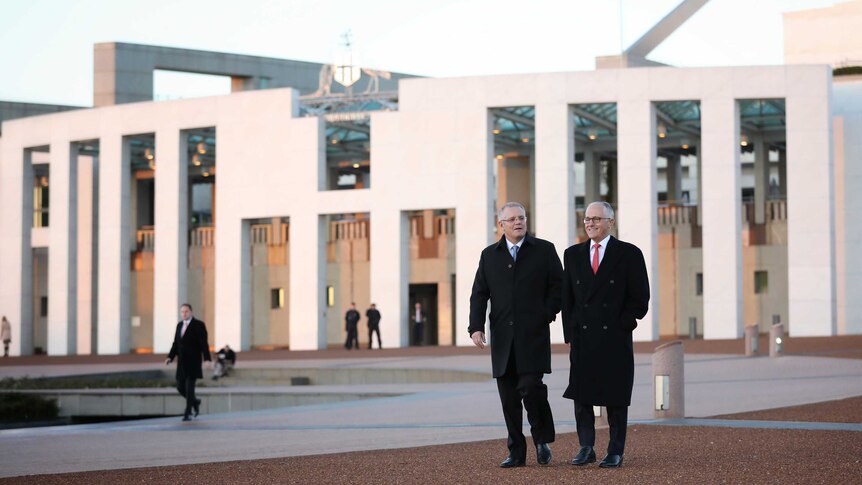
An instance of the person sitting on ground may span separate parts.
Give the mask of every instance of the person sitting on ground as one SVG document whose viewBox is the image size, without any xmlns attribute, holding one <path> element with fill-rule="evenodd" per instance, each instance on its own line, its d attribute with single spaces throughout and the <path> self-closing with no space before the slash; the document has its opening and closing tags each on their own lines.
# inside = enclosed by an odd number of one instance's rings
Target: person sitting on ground
<svg viewBox="0 0 862 485">
<path fill-rule="evenodd" d="M 217 380 L 221 377 L 227 376 L 229 371 L 234 367 L 236 360 L 236 353 L 230 348 L 229 344 L 227 344 L 216 353 L 216 363 L 213 367 L 213 380 Z"/>
</svg>

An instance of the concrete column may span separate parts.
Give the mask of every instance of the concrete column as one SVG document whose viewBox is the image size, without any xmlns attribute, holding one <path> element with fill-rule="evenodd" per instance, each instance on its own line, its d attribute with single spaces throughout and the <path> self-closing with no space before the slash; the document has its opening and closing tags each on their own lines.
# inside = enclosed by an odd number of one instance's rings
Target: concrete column
<svg viewBox="0 0 862 485">
<path fill-rule="evenodd" d="M 129 352 L 130 318 L 130 250 L 131 228 L 129 224 L 130 214 L 130 188 L 131 178 L 129 142 L 118 133 L 110 133 L 100 140 L 100 156 L 99 185 L 101 189 L 99 200 L 99 239 L 98 272 L 99 289 L 98 300 L 98 354 L 117 354 Z"/>
<path fill-rule="evenodd" d="M 459 199 L 456 208 L 455 232 L 456 236 L 456 300 L 458 305 L 456 328 L 456 344 L 460 346 L 473 345 L 467 331 L 469 324 L 469 300 L 481 250 L 494 241 L 495 209 L 493 205 L 494 194 L 493 173 L 494 154 L 493 149 L 492 118 L 487 109 L 480 109 L 463 115 L 461 121 L 466 131 L 464 135 L 465 145 L 463 151 L 463 159 L 472 161 L 465 166 L 457 179 Z"/>
<path fill-rule="evenodd" d="M 313 211 L 302 210 L 290 215 L 291 238 L 290 259 L 290 349 L 295 350 L 313 350 L 326 348 L 327 340 L 325 291 L 326 281 L 326 254 L 327 236 L 325 218 Z"/>
<path fill-rule="evenodd" d="M 77 146 L 60 137 L 53 140 L 50 147 L 51 159 L 50 167 L 51 211 L 50 218 L 48 290 L 49 298 L 48 321 L 48 355 L 67 355 L 76 353 L 77 319 Z"/>
<path fill-rule="evenodd" d="M 709 182 L 702 184 L 701 213 L 703 252 L 704 293 L 703 297 L 704 339 L 739 339 L 743 333 L 741 219 L 739 143 L 739 117 L 737 101 L 730 97 L 704 99 L 701 104 L 702 118 L 702 167 L 703 179 Z"/>
<path fill-rule="evenodd" d="M 697 149 L 697 158 L 696 162 L 697 176 L 696 182 L 697 186 L 697 193 L 696 198 L 698 209 L 697 226 L 702 226 L 703 214 L 702 210 L 703 210 L 702 202 L 703 198 L 703 168 L 702 161 L 703 157 L 702 152 L 702 138 L 697 141 L 696 145 Z"/>
<path fill-rule="evenodd" d="M 796 73 L 798 88 L 786 98 L 787 129 L 788 277 L 789 314 L 785 328 L 791 336 L 827 336 L 836 334 L 835 216 L 833 195 L 834 185 L 834 165 L 832 149 L 832 117 L 830 113 L 832 87 L 830 69 L 826 66 L 810 66 Z"/>
<path fill-rule="evenodd" d="M 96 178 L 98 171 L 98 156 L 78 156 L 78 186 L 77 199 L 78 205 L 77 228 L 77 336 L 77 355 L 88 355 L 95 352 L 95 323 L 97 290 L 96 257 L 98 255 L 97 216 L 96 204 L 98 200 L 98 186 Z"/>
<path fill-rule="evenodd" d="M 585 179 L 585 206 L 593 202 L 601 199 L 601 163 L 597 153 L 590 149 L 584 148 Z"/>
<path fill-rule="evenodd" d="M 678 155 L 672 155 L 667 159 L 666 176 L 667 198 L 670 203 L 679 204 L 682 192 L 682 170 L 680 156 Z"/>
<path fill-rule="evenodd" d="M 155 141 L 155 224 L 153 292 L 153 348 L 156 353 L 167 353 L 171 347 L 176 324 L 179 319 L 179 305 L 187 301 L 189 194 L 187 143 L 187 135 L 176 128 L 166 127 L 156 132 Z M 203 308 L 196 308 L 197 315 L 203 315 Z M 211 333 L 213 322 L 206 322 Z"/>
<path fill-rule="evenodd" d="M 243 219 L 231 210 L 225 209 L 218 212 L 215 219 L 215 237 L 218 242 L 215 246 L 215 256 L 217 276 L 216 281 L 216 312 L 221 323 L 216 327 L 214 332 L 210 329 L 212 342 L 216 348 L 220 348 L 225 344 L 230 344 L 233 348 L 248 351 L 251 345 L 251 323 L 252 317 L 250 233 L 250 223 L 248 219 Z M 298 303 L 294 302 L 291 306 L 291 310 Z M 291 246 L 291 255 L 295 252 Z M 173 308 L 176 315 L 178 308 Z M 175 314 L 173 319 L 178 320 Z"/>
<path fill-rule="evenodd" d="M 656 159 L 655 110 L 653 104 L 648 99 L 634 99 L 620 100 L 618 107 L 618 205 L 617 222 L 620 239 L 634 244 L 641 249 L 645 259 L 650 285 L 651 298 L 648 312 L 634 332 L 634 339 L 640 341 L 656 340 L 659 336 L 658 315 L 659 315 L 657 213 L 656 180 Z"/>
<path fill-rule="evenodd" d="M 0 309 L 0 316 L 5 315 L 9 321 L 12 329 L 12 341 L 10 347 L 10 355 L 30 355 L 33 349 L 32 336 L 33 307 L 32 258 L 31 236 L 33 221 L 33 173 L 31 152 L 16 142 L 15 133 L 7 127 L 0 145 L 0 158 L 3 162 L 3 168 L 0 172 L 0 214 L 0 258 Z"/>
<path fill-rule="evenodd" d="M 574 192 L 572 166 L 574 158 L 574 120 L 570 107 L 566 104 L 541 104 L 536 106 L 535 170 L 534 174 L 535 188 L 533 192 L 535 200 L 534 215 L 536 232 L 539 237 L 554 243 L 561 259 L 566 248 L 574 242 L 575 230 Z M 551 326 L 551 342 L 562 343 L 564 340 L 560 316 Z"/>
<path fill-rule="evenodd" d="M 787 193 L 787 154 L 786 150 L 778 150 L 778 165 L 779 187 L 779 194 L 782 199 L 786 201 Z"/>
<path fill-rule="evenodd" d="M 434 226 L 434 210 L 422 210 L 423 229 L 421 237 L 427 239 L 433 238 L 435 229 Z"/>
<path fill-rule="evenodd" d="M 409 313 L 409 279 L 410 261 L 409 257 L 410 229 L 408 213 L 390 205 L 381 204 L 373 209 L 371 213 L 370 256 L 371 269 L 370 273 L 371 301 L 376 303 L 381 315 L 381 336 L 386 346 L 395 346 L 404 347 L 409 346 L 409 321 L 407 317 Z M 430 223 L 434 219 L 426 218 L 426 232 Z"/>
<path fill-rule="evenodd" d="M 766 144 L 761 136 L 753 137 L 754 147 L 754 154 L 755 158 L 754 165 L 755 188 L 754 193 L 755 217 L 755 223 L 762 224 L 765 222 L 765 210 L 767 195 L 769 188 L 769 154 L 766 148 Z"/>
</svg>

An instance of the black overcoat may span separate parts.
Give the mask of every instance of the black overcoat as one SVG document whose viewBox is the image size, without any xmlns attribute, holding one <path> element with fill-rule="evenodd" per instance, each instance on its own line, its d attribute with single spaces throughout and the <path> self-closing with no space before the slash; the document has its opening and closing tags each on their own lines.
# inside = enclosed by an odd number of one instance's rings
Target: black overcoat
<svg viewBox="0 0 862 485">
<path fill-rule="evenodd" d="M 202 368 L 202 360 L 211 361 L 211 357 L 209 349 L 207 329 L 203 321 L 192 318 L 184 335 L 181 335 L 183 321 L 178 322 L 175 333 L 175 338 L 171 349 L 167 358 L 172 360 L 176 357 L 179 357 L 177 368 L 178 379 L 181 367 L 186 378 L 191 377 L 199 379 L 203 379 Z"/>
<path fill-rule="evenodd" d="M 565 271 L 563 280 L 562 311 L 565 341 L 570 343 L 570 380 L 564 396 L 585 405 L 604 406 L 630 406 L 634 374 L 634 361 L 632 343 L 632 332 L 637 326 L 637 320 L 643 318 L 648 309 L 649 295 L 649 282 L 642 252 L 635 246 L 611 237 L 597 273 L 593 275 L 589 255 L 591 240 L 569 247 L 564 254 Z"/>
<path fill-rule="evenodd" d="M 560 309 L 562 266 L 553 243 L 527 235 L 518 253 L 516 263 L 511 257 L 504 236 L 496 243 L 489 246 L 482 251 L 471 294 L 468 334 L 485 330 L 487 303 L 490 298 L 491 306 L 489 318 L 493 376 L 500 377 L 505 373 L 510 353 L 514 352 L 518 373 L 551 373 L 551 365 L 549 324 L 554 321 Z"/>
</svg>

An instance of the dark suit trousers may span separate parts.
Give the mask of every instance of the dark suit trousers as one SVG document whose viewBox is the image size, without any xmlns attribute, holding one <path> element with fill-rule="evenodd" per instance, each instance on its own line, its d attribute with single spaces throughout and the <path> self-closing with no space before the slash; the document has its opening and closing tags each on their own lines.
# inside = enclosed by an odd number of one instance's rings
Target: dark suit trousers
<svg viewBox="0 0 862 485">
<path fill-rule="evenodd" d="M 345 344 L 345 348 L 349 350 L 355 346 L 356 349 L 359 349 L 358 333 L 358 329 L 356 325 L 352 325 L 347 328 L 347 338 Z"/>
<path fill-rule="evenodd" d="M 380 334 L 379 326 L 375 325 L 369 327 L 369 341 L 368 348 L 370 349 L 372 348 L 373 338 L 374 333 L 376 332 L 378 344 L 378 348 L 382 348 L 382 344 Z"/>
<path fill-rule="evenodd" d="M 179 364 L 176 377 L 177 391 L 186 399 L 185 416 L 189 416 L 196 400 L 195 392 L 196 378 L 188 376 L 183 366 Z"/>
<path fill-rule="evenodd" d="M 534 444 L 549 443 L 555 441 L 555 432 L 552 413 L 548 400 L 547 386 L 543 382 L 543 373 L 518 374 L 515 359 L 515 352 L 512 348 L 505 374 L 497 379 L 498 390 L 508 433 L 507 445 L 511 456 L 516 459 L 526 459 L 526 440 L 522 430 L 523 426 L 523 408 L 526 408 L 528 420 L 531 426 L 531 433 Z"/>
<path fill-rule="evenodd" d="M 627 417 L 628 406 L 607 406 L 607 418 L 609 426 L 610 437 L 607 452 L 610 454 L 623 455 L 626 437 Z M 595 440 L 595 417 L 592 405 L 583 405 L 576 401 L 574 404 L 575 410 L 576 426 L 580 446 L 594 446 Z"/>
</svg>

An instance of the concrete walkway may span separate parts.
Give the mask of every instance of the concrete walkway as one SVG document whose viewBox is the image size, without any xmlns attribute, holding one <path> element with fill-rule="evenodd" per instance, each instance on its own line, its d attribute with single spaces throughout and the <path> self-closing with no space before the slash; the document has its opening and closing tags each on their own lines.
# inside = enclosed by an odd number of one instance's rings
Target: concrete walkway
<svg viewBox="0 0 862 485">
<path fill-rule="evenodd" d="M 381 392 L 401 395 L 376 399 L 223 414 L 205 414 L 191 423 L 181 423 L 178 417 L 99 424 L 0 431 L 0 477 L 39 474 L 321 454 L 498 439 L 504 448 L 505 432 L 495 384 L 490 377 L 490 358 L 487 353 L 480 355 L 398 357 L 374 359 L 315 359 L 259 362 L 241 361 L 239 366 L 258 367 L 267 366 L 333 368 L 407 368 L 450 369 L 489 372 L 489 380 L 480 383 L 343 385 L 293 388 L 298 392 Z M 862 395 L 862 360 L 786 356 L 779 359 L 741 357 L 733 355 L 686 355 L 686 415 L 695 418 L 816 402 Z M 560 397 L 568 382 L 568 356 L 555 353 L 552 361 L 554 373 L 546 377 L 557 429 L 561 433 L 575 431 L 571 402 Z M 152 363 L 133 364 L 40 366 L 5 366 L 0 369 L 0 377 L 73 374 L 158 368 Z M 636 377 L 630 420 L 652 420 L 652 379 L 649 355 L 639 353 L 636 357 Z M 200 394 L 206 399 L 206 388 Z"/>
</svg>

